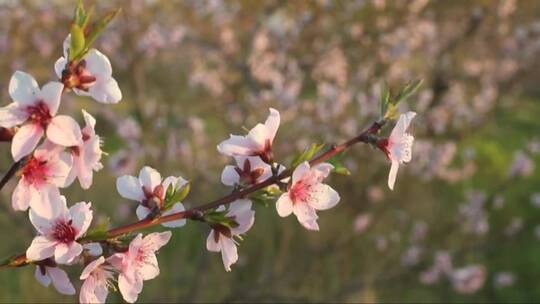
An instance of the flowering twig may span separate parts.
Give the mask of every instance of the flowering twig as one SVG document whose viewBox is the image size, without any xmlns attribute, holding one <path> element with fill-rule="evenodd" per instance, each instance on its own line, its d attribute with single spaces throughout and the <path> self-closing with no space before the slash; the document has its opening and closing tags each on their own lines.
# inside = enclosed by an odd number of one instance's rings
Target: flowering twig
<svg viewBox="0 0 540 304">
<path fill-rule="evenodd" d="M 264 188 L 272 185 L 282 180 L 291 176 L 294 168 L 291 168 L 273 176 L 262 182 L 237 191 L 201 206 L 192 208 L 187 210 L 156 218 L 149 218 L 130 224 L 109 230 L 103 238 L 80 238 L 80 243 L 98 242 L 102 242 L 139 230 L 147 228 L 164 223 L 182 219 L 200 219 L 200 216 L 204 211 L 226 205 Z M 374 122 L 355 137 L 338 145 L 334 145 L 323 153 L 309 161 L 312 166 L 326 161 L 354 145 L 358 143 L 376 143 L 376 138 L 375 134 L 384 126 L 386 120 L 381 120 Z M 0 267 L 21 267 L 32 263 L 32 261 L 28 260 L 25 254 L 20 254 L 6 260 Z"/>
</svg>

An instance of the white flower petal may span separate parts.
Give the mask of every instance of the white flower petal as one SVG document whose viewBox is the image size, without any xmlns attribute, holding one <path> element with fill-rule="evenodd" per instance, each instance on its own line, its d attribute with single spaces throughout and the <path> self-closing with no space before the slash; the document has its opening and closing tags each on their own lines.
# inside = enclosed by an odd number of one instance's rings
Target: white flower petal
<svg viewBox="0 0 540 304">
<path fill-rule="evenodd" d="M 150 214 L 151 210 L 151 209 L 142 205 L 139 205 L 136 210 L 136 214 L 138 219 L 140 220 L 144 220 Z"/>
<path fill-rule="evenodd" d="M 36 147 L 43 135 L 44 131 L 41 125 L 30 123 L 22 126 L 15 134 L 12 141 L 11 150 L 12 155 L 15 161 L 19 161 L 21 159 L 25 156 L 31 153 Z"/>
<path fill-rule="evenodd" d="M 58 116 L 54 117 L 50 123 L 47 127 L 47 138 L 56 144 L 66 147 L 78 146 L 82 141 L 82 134 L 79 126 L 76 121 L 72 118 L 63 114 Z"/>
<path fill-rule="evenodd" d="M 303 177 L 310 173 L 310 166 L 308 162 L 306 161 L 297 166 L 293 172 L 292 177 L 292 183 L 294 184 L 305 178 Z"/>
<path fill-rule="evenodd" d="M 306 229 L 311 230 L 319 230 L 319 225 L 318 227 L 317 221 L 318 217 L 314 208 L 310 206 L 306 203 L 301 202 L 294 204 L 293 209 L 294 214 L 296 215 L 298 220 Z"/>
<path fill-rule="evenodd" d="M 6 128 L 10 128 L 21 124 L 27 120 L 29 115 L 19 104 L 14 102 L 4 107 L 0 108 L 0 126 Z"/>
<path fill-rule="evenodd" d="M 14 190 L 12 196 L 12 206 L 14 210 L 19 211 L 24 211 L 28 209 L 30 200 L 30 195 L 29 186 L 25 181 L 21 179 Z"/>
<path fill-rule="evenodd" d="M 273 142 L 274 139 L 280 124 L 280 114 L 276 109 L 270 108 L 270 114 L 264 124 L 265 125 L 267 129 L 267 133 L 271 142 Z"/>
<path fill-rule="evenodd" d="M 20 71 L 16 71 L 12 76 L 10 80 L 8 90 L 10 95 L 13 100 L 22 105 L 32 105 L 37 101 L 37 97 L 40 91 L 38 84 L 34 78 L 30 74 Z"/>
<path fill-rule="evenodd" d="M 158 250 L 163 246 L 168 243 L 172 235 L 173 234 L 169 231 L 164 231 L 166 232 L 155 233 L 151 233 L 144 237 L 143 239 L 143 243 L 145 248 L 150 251 L 154 251 L 154 252 Z"/>
<path fill-rule="evenodd" d="M 160 271 L 157 259 L 155 255 L 150 255 L 146 257 L 145 258 L 144 262 L 138 270 L 143 280 L 150 280 L 155 278 L 159 275 Z"/>
<path fill-rule="evenodd" d="M 408 112 L 404 114 L 401 114 L 395 126 L 390 135 L 390 139 L 403 136 L 406 132 L 412 120 L 416 115 L 416 113 L 411 111 Z"/>
<path fill-rule="evenodd" d="M 57 76 L 60 80 L 62 77 L 62 73 L 66 66 L 67 62 L 66 58 L 65 57 L 61 57 L 55 62 L 54 67 L 54 69 Z"/>
<path fill-rule="evenodd" d="M 120 274 L 118 280 L 118 286 L 121 294 L 124 300 L 129 303 L 133 303 L 137 301 L 138 295 L 142 290 L 143 284 L 142 278 L 138 276 L 133 276 L 133 278 L 130 278 L 124 274 Z"/>
<path fill-rule="evenodd" d="M 105 258 L 102 256 L 100 256 L 100 257 L 94 260 L 87 265 L 86 266 L 83 270 L 80 276 L 80 280 L 84 280 L 88 278 L 94 270 L 104 263 L 105 262 Z"/>
<path fill-rule="evenodd" d="M 119 102 L 122 98 L 122 94 L 117 82 L 111 78 L 105 81 L 96 81 L 96 83 L 90 87 L 88 91 L 89 95 L 93 97 L 96 101 L 107 104 L 115 104 Z"/>
<path fill-rule="evenodd" d="M 82 245 L 76 242 L 73 242 L 69 244 L 60 243 L 56 245 L 54 253 L 56 263 L 63 264 L 69 264 L 77 257 L 82 253 L 83 249 Z"/>
<path fill-rule="evenodd" d="M 45 287 L 47 287 L 49 286 L 51 282 L 51 278 L 48 275 L 46 270 L 44 275 L 41 271 L 41 267 L 37 266 L 35 272 L 35 277 L 38 282 Z"/>
<path fill-rule="evenodd" d="M 95 49 L 91 49 L 84 57 L 86 64 L 86 68 L 90 74 L 94 75 L 97 79 L 98 77 L 107 79 L 111 77 L 112 73 L 112 67 L 110 62 L 108 58 L 104 54 L 99 51 Z"/>
<path fill-rule="evenodd" d="M 238 258 L 237 248 L 236 245 L 232 239 L 227 237 L 221 237 L 220 240 L 222 259 L 225 268 L 227 272 L 231 271 L 231 265 L 237 262 Z"/>
<path fill-rule="evenodd" d="M 26 252 L 26 257 L 32 261 L 36 261 L 43 260 L 50 257 L 54 255 L 56 243 L 50 240 L 44 236 L 36 236 L 33 240 L 30 246 Z"/>
<path fill-rule="evenodd" d="M 125 175 L 118 178 L 116 184 L 119 194 L 123 197 L 127 199 L 138 201 L 142 201 L 145 199 L 145 195 L 142 189 L 142 185 L 138 178 L 131 176 Z"/>
<path fill-rule="evenodd" d="M 51 116 L 55 116 L 58 110 L 60 104 L 62 92 L 64 88 L 63 84 L 59 82 L 49 82 L 43 86 L 40 93 L 38 97 L 41 100 L 48 106 L 49 112 Z"/>
<path fill-rule="evenodd" d="M 76 235 L 76 239 L 80 237 L 85 234 L 92 221 L 93 217 L 93 212 L 91 209 L 91 203 L 79 202 L 69 208 L 69 212 L 71 217 L 72 222 L 72 226 L 76 229 L 77 233 Z"/>
<path fill-rule="evenodd" d="M 148 191 L 153 192 L 155 188 L 156 187 L 161 184 L 161 176 L 159 172 L 153 168 L 152 168 L 148 166 L 144 166 L 140 171 L 139 175 L 139 179 L 143 187 L 145 187 Z"/>
<path fill-rule="evenodd" d="M 288 193 L 283 193 L 279 198 L 276 203 L 276 209 L 280 217 L 286 217 L 290 215 L 293 211 L 293 203 Z"/>
<path fill-rule="evenodd" d="M 103 251 L 103 250 L 100 244 L 98 243 L 88 243 L 83 245 L 83 249 L 90 255 L 94 256 L 98 256 L 102 255 Z"/>
<path fill-rule="evenodd" d="M 210 232 L 207 238 L 206 245 L 208 251 L 215 252 L 219 252 L 221 251 L 221 247 L 219 241 L 217 243 L 215 240 L 214 234 L 215 234 L 214 230 L 210 230 Z"/>
<path fill-rule="evenodd" d="M 66 295 L 73 295 L 76 293 L 75 289 L 70 280 L 66 272 L 57 267 L 47 267 L 47 271 L 56 290 L 60 293 Z"/>
<path fill-rule="evenodd" d="M 230 135 L 230 138 L 221 142 L 217 147 L 217 150 L 222 154 L 228 156 L 234 156 L 241 155 L 246 156 L 253 155 L 255 151 L 256 147 L 252 145 L 251 141 L 247 140 L 245 137 L 241 136 L 234 135 Z"/>
<path fill-rule="evenodd" d="M 395 183 L 399 166 L 399 162 L 394 160 L 393 160 L 391 164 L 391 167 L 388 178 L 388 187 L 391 189 L 389 190 L 393 190 Z"/>
<path fill-rule="evenodd" d="M 316 184 L 311 187 L 311 195 L 308 201 L 309 205 L 314 208 L 318 210 L 326 210 L 331 208 L 335 206 L 339 202 L 340 198 L 339 194 L 335 190 L 329 186 L 325 184 Z"/>
<path fill-rule="evenodd" d="M 227 165 L 223 170 L 221 176 L 221 182 L 225 185 L 229 186 L 233 186 L 238 183 L 239 183 L 240 178 L 238 174 L 235 169 L 236 167 L 231 165 Z"/>
</svg>

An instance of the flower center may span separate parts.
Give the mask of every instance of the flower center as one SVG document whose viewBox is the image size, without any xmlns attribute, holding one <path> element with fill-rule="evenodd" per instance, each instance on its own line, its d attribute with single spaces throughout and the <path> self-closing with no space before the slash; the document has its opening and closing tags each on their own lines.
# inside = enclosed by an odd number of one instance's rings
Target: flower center
<svg viewBox="0 0 540 304">
<path fill-rule="evenodd" d="M 91 86 L 95 84 L 96 77 L 90 73 L 86 68 L 86 60 L 82 60 L 78 62 L 72 62 L 66 67 L 62 73 L 62 77 L 61 79 L 63 83 L 66 88 L 76 88 L 80 90 L 87 91 Z"/>
<path fill-rule="evenodd" d="M 42 101 L 39 101 L 36 105 L 30 106 L 27 107 L 26 110 L 29 115 L 29 119 L 34 123 L 40 124 L 44 129 L 50 122 L 52 118 L 50 114 L 48 106 Z"/>
<path fill-rule="evenodd" d="M 32 157 L 24 166 L 22 169 L 22 175 L 25 180 L 31 184 L 38 184 L 46 181 L 48 177 L 48 170 L 47 161 L 39 160 L 34 157 Z"/>
<path fill-rule="evenodd" d="M 239 176 L 240 182 L 247 185 L 251 185 L 256 183 L 258 178 L 261 177 L 264 172 L 264 168 L 256 168 L 252 170 L 250 162 L 247 158 L 243 163 L 243 168 L 237 167 L 234 168 L 237 173 Z"/>
<path fill-rule="evenodd" d="M 299 181 L 292 186 L 289 192 L 289 195 L 291 199 L 294 203 L 299 202 L 303 202 L 307 201 L 310 197 L 311 189 L 311 185 L 308 184 L 303 181 Z"/>
<path fill-rule="evenodd" d="M 53 235 L 54 239 L 63 243 L 70 243 L 75 240 L 75 237 L 77 232 L 73 226 L 72 227 L 72 222 L 71 220 L 67 222 L 63 221 L 58 221 L 55 226 L 53 231 Z"/>
</svg>

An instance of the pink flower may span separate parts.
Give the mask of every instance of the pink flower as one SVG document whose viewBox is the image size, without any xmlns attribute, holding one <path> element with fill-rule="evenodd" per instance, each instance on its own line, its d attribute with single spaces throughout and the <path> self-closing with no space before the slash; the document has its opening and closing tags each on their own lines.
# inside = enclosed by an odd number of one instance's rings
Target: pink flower
<svg viewBox="0 0 540 304">
<path fill-rule="evenodd" d="M 51 143 L 46 140 L 34 153 L 32 157 L 26 162 L 20 170 L 21 174 L 21 178 L 12 195 L 12 205 L 14 209 L 24 211 L 29 207 L 41 213 L 50 212 L 51 199 L 57 200 L 60 195 L 58 187 L 65 187 L 69 185 L 68 176 L 70 168 L 72 164 L 72 158 L 68 153 L 60 151 L 62 148 Z"/>
<path fill-rule="evenodd" d="M 46 287 L 47 287 L 52 283 L 55 288 L 59 293 L 67 295 L 75 295 L 75 289 L 72 284 L 66 272 L 55 266 L 51 265 L 38 264 L 35 273 L 35 277 L 39 283 Z M 55 264 L 51 260 L 51 264 Z"/>
<path fill-rule="evenodd" d="M 248 185 L 256 184 L 264 181 L 272 176 L 271 166 L 264 162 L 263 162 L 261 158 L 257 156 L 237 156 L 235 158 L 237 166 L 227 165 L 222 172 L 221 179 L 222 183 L 228 186 L 235 186 L 239 184 Z"/>
<path fill-rule="evenodd" d="M 62 91 L 64 87 L 62 83 L 56 82 L 49 82 L 41 90 L 35 80 L 31 75 L 17 70 L 12 76 L 9 85 L 9 93 L 14 102 L 5 107 L 0 108 L 0 126 L 6 128 L 22 125 L 13 138 L 11 149 L 12 156 L 16 162 L 32 152 L 39 142 L 45 132 L 47 138 L 58 145 L 67 146 L 75 145 L 81 137 L 80 131 L 76 122 L 73 118 L 63 115 L 56 116 L 59 107 Z"/>
<path fill-rule="evenodd" d="M 184 211 L 184 205 L 180 202 L 176 202 L 170 209 L 164 210 L 164 202 L 167 189 L 171 184 L 175 189 L 179 189 L 189 183 L 181 177 L 167 177 L 163 182 L 160 173 L 151 167 L 145 166 L 140 170 L 139 177 L 125 175 L 118 178 L 116 183 L 118 191 L 122 197 L 132 200 L 137 201 L 141 203 L 136 211 L 137 217 L 141 220 L 145 219 L 150 214 L 156 210 L 162 210 L 161 215 L 165 216 L 171 214 Z M 185 226 L 186 219 L 181 219 L 164 223 L 161 225 L 171 228 Z"/>
<path fill-rule="evenodd" d="M 292 182 L 287 192 L 283 193 L 277 201 L 276 207 L 278 213 L 282 218 L 294 213 L 298 220 L 306 229 L 313 230 L 320 230 L 317 221 L 318 217 L 315 210 L 325 210 L 333 207 L 339 202 L 340 198 L 338 193 L 328 185 L 322 183 L 323 179 L 327 177 L 333 168 L 332 164 L 324 163 L 310 167 L 309 162 L 302 162 L 294 171 L 292 177 Z"/>
<path fill-rule="evenodd" d="M 40 235 L 35 237 L 26 253 L 28 259 L 35 261 L 43 260 L 54 256 L 55 263 L 64 264 L 71 263 L 74 259 L 80 255 L 83 250 L 83 246 L 75 241 L 85 234 L 92 220 L 91 203 L 79 202 L 68 209 L 66 203 L 65 196 L 59 196 L 57 200 L 51 200 L 52 214 L 42 214 L 32 208 L 29 213 L 30 220 Z"/>
<path fill-rule="evenodd" d="M 238 258 L 237 248 L 236 244 L 235 237 L 239 238 L 240 235 L 246 233 L 252 226 L 254 222 L 254 216 L 255 212 L 251 209 L 252 204 L 250 200 L 244 199 L 240 199 L 232 203 L 231 203 L 226 216 L 234 219 L 238 226 L 233 228 L 229 228 L 223 225 L 214 225 L 213 228 L 208 236 L 206 245 L 208 250 L 214 252 L 221 252 L 224 266 L 227 271 L 231 271 L 231 265 L 237 262 Z M 225 211 L 225 207 L 221 206 L 217 211 Z"/>
<path fill-rule="evenodd" d="M 451 274 L 451 278 L 453 287 L 458 293 L 465 294 L 471 294 L 477 291 L 482 288 L 485 282 L 487 274 L 484 266 L 480 265 L 473 265 L 458 269 L 457 269 Z"/>
<path fill-rule="evenodd" d="M 262 160 L 267 163 L 271 163 L 273 158 L 272 151 L 272 144 L 280 124 L 280 115 L 278 111 L 270 107 L 270 114 L 264 124 L 257 124 L 246 136 L 230 135 L 230 138 L 220 143 L 217 147 L 218 151 L 223 154 L 229 156 L 260 156 Z"/>
<path fill-rule="evenodd" d="M 80 184 L 83 189 L 87 189 L 91 186 L 93 178 L 93 171 L 100 171 L 103 167 L 100 161 L 102 154 L 100 137 L 94 131 L 96 121 L 90 114 L 83 110 L 82 111 L 86 125 L 81 131 L 82 136 L 77 145 L 69 147 L 73 158 L 73 164 L 69 176 L 70 183 L 76 178 L 78 178 Z"/>
<path fill-rule="evenodd" d="M 68 62 L 68 52 L 71 39 L 70 34 L 63 43 L 64 52 L 64 56 L 58 59 L 55 64 L 55 71 L 57 75 L 68 88 L 72 88 L 77 95 L 86 96 L 90 96 L 99 102 L 104 103 L 118 103 L 122 98 L 122 94 L 116 81 L 112 76 L 112 67 L 108 58 L 96 49 L 90 49 L 83 58 L 74 62 Z"/>
<path fill-rule="evenodd" d="M 80 303 L 105 303 L 106 299 L 108 295 L 108 291 L 112 284 L 114 274 L 112 266 L 105 265 L 105 258 L 101 255 L 99 258 L 93 261 L 86 266 L 81 274 L 80 279 L 84 281 L 80 289 L 79 300 Z"/>
<path fill-rule="evenodd" d="M 399 119 L 391 133 L 389 138 L 381 140 L 378 144 L 379 148 L 384 151 L 391 162 L 391 167 L 388 179 L 388 185 L 391 190 L 393 190 L 399 166 L 402 163 L 407 163 L 411 160 L 412 152 L 412 145 L 414 140 L 413 136 L 406 132 L 413 118 L 415 117 L 416 113 L 411 111 L 401 115 Z"/>
<path fill-rule="evenodd" d="M 128 250 L 124 253 L 116 253 L 108 259 L 108 262 L 120 272 L 118 280 L 118 287 L 125 301 L 132 303 L 136 301 L 140 292 L 142 291 L 143 281 L 152 279 L 158 276 L 160 271 L 155 253 L 170 240 L 171 235 L 170 231 L 158 233 L 152 233 L 143 238 L 142 234 L 138 234 L 131 242 Z"/>
</svg>

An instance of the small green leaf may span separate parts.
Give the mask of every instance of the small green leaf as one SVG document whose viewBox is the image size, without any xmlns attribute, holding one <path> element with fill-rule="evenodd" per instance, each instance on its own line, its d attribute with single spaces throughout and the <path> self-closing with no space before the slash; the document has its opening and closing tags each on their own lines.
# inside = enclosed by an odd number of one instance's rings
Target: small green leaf
<svg viewBox="0 0 540 304">
<path fill-rule="evenodd" d="M 85 40 L 83 31 L 77 24 L 73 24 L 71 28 L 71 42 L 69 50 L 69 57 L 70 61 L 80 56 L 81 52 L 83 52 L 85 47 Z"/>
<path fill-rule="evenodd" d="M 78 25 L 79 27 L 83 28 L 84 20 L 87 19 L 87 15 L 85 11 L 84 4 L 82 0 L 78 0 L 77 5 L 75 11 L 74 24 Z"/>
<path fill-rule="evenodd" d="M 347 176 L 351 175 L 351 174 L 350 170 L 343 165 L 342 159 L 344 154 L 342 153 L 335 156 L 328 160 L 328 163 L 332 164 L 334 167 L 332 171 L 334 173 L 342 175 L 347 175 Z"/>
<path fill-rule="evenodd" d="M 172 207 L 175 203 L 183 201 L 186 198 L 190 191 L 190 183 L 188 182 L 183 186 L 179 189 L 174 189 L 175 186 L 171 184 L 168 188 L 166 193 L 165 200 L 164 208 L 162 209 L 166 210 Z"/>
<path fill-rule="evenodd" d="M 108 235 L 108 231 L 110 220 L 109 218 L 105 218 L 107 219 L 98 224 L 87 232 L 83 239 L 90 241 L 107 239 Z"/>
<path fill-rule="evenodd" d="M 90 48 L 99 35 L 116 16 L 121 12 L 121 8 L 119 8 L 109 13 L 102 18 L 95 24 L 92 26 L 92 30 L 88 34 L 86 42 L 85 49 L 86 50 L 90 49 Z"/>
<path fill-rule="evenodd" d="M 406 84 L 398 94 L 395 99 L 394 104 L 398 104 L 403 101 L 404 101 L 414 94 L 422 84 L 423 80 L 419 79 L 418 80 L 414 80 Z"/>
<path fill-rule="evenodd" d="M 308 161 L 313 158 L 313 156 L 321 150 L 324 146 L 324 144 L 317 144 L 313 143 L 310 147 L 306 148 L 303 152 L 297 155 L 293 160 L 290 167 L 294 168 L 298 166 L 300 164 L 305 161 Z"/>
</svg>

